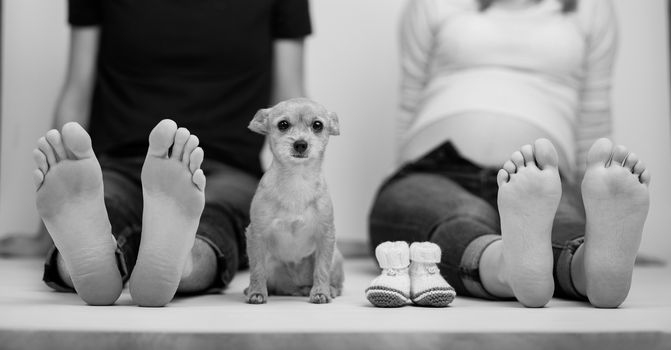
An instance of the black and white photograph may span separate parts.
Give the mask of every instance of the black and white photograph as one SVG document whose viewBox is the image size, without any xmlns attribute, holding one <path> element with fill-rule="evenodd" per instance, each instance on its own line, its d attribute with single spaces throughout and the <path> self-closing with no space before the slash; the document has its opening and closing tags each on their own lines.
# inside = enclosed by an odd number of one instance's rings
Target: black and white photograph
<svg viewBox="0 0 671 350">
<path fill-rule="evenodd" d="M 161 349 L 427 349 L 626 349 L 671 350 L 671 3 L 662 0 L 0 0 L 0 349 Z"/>
</svg>

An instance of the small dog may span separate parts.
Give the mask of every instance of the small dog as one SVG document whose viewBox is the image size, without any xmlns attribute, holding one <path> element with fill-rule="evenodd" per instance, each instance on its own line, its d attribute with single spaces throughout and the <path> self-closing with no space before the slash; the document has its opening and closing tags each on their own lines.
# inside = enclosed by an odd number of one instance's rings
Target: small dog
<svg viewBox="0 0 671 350">
<path fill-rule="evenodd" d="M 339 122 L 336 114 L 328 111 L 321 105 L 309 99 L 299 98 L 281 102 L 272 108 L 259 110 L 249 125 L 249 129 L 268 136 L 270 149 L 273 155 L 272 164 L 261 180 L 251 204 L 250 216 L 251 222 L 246 231 L 247 250 L 250 264 L 250 285 L 245 291 L 248 303 L 261 304 L 267 301 L 268 293 L 280 295 L 308 296 L 311 303 L 328 303 L 333 298 L 340 295 L 344 279 L 342 257 L 336 248 L 332 203 L 321 168 L 326 146 L 331 135 L 339 135 Z"/>
</svg>

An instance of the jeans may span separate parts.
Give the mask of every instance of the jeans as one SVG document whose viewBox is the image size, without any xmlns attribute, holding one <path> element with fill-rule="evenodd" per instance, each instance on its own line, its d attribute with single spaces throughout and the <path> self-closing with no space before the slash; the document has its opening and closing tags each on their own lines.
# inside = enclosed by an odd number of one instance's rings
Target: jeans
<svg viewBox="0 0 671 350">
<path fill-rule="evenodd" d="M 448 141 L 418 160 L 403 167 L 383 183 L 377 194 L 369 216 L 369 232 L 372 248 L 385 241 L 430 241 L 439 245 L 442 251 L 441 261 L 438 265 L 442 274 L 459 294 L 490 299 L 498 299 L 485 290 L 479 276 L 479 262 L 482 254 L 489 244 L 501 239 L 500 224 L 497 203 L 498 186 L 496 178 L 499 168 L 482 168 L 463 158 Z M 585 216 L 579 186 L 562 178 L 562 197 L 555 216 L 551 233 L 554 263 L 555 296 L 574 299 L 587 300 L 575 288 L 571 279 L 570 266 L 575 251 L 584 242 Z"/>
<path fill-rule="evenodd" d="M 247 260 L 244 235 L 246 227 L 249 223 L 249 211 L 252 198 L 258 184 L 258 179 L 247 173 L 212 159 L 205 159 L 201 168 L 208 179 L 205 189 L 205 205 L 196 234 L 197 239 L 201 239 L 211 246 L 217 258 L 217 277 L 210 288 L 222 288 L 228 285 L 238 269 L 247 267 Z M 137 258 L 141 237 L 143 203 L 141 181 L 141 173 L 144 157 L 131 157 L 123 158 L 101 155 L 98 159 L 102 169 L 105 205 L 117 245 L 116 251 L 118 266 L 124 282 L 129 279 Z M 57 249 L 53 246 L 46 259 L 43 279 L 46 284 L 59 291 L 75 291 L 63 282 L 59 275 L 57 265 Z"/>
</svg>

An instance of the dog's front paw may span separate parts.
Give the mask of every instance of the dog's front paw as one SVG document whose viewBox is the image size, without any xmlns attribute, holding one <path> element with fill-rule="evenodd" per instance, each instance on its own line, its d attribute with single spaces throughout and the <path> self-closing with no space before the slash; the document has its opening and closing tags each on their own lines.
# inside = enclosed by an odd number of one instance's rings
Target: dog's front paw
<svg viewBox="0 0 671 350">
<path fill-rule="evenodd" d="M 267 291 L 266 291 L 253 290 L 249 287 L 244 290 L 244 294 L 246 295 L 247 299 L 247 303 L 252 304 L 262 304 L 266 303 L 268 298 L 268 294 Z"/>
<path fill-rule="evenodd" d="M 311 303 L 320 304 L 325 304 L 330 302 L 331 300 L 330 291 L 325 292 L 320 289 L 321 288 L 313 287 L 310 293 L 310 297 L 309 300 Z"/>
<path fill-rule="evenodd" d="M 267 302 L 267 296 L 265 296 L 261 293 L 251 293 L 247 298 L 247 302 L 250 304 L 263 304 Z"/>
<path fill-rule="evenodd" d="M 328 295 L 320 293 L 317 293 L 317 294 L 310 296 L 310 301 L 311 303 L 320 304 L 325 304 L 330 302 L 332 300 L 331 299 Z"/>
</svg>

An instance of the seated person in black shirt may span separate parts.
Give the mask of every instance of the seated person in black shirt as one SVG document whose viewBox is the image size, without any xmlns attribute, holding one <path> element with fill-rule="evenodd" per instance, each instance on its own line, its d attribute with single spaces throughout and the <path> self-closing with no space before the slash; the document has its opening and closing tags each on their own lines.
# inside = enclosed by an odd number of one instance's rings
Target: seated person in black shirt
<svg viewBox="0 0 671 350">
<path fill-rule="evenodd" d="M 56 125 L 63 125 L 62 130 L 49 130 L 34 150 L 38 211 L 55 244 L 45 263 L 44 282 L 58 290 L 75 291 L 90 305 L 113 305 L 128 279 L 132 299 L 142 306 L 163 306 L 171 301 L 176 292 L 195 293 L 226 286 L 239 268 L 246 264 L 244 230 L 248 222 L 249 205 L 261 173 L 259 154 L 264 140 L 246 128 L 256 110 L 285 99 L 303 95 L 303 40 L 311 31 L 307 0 L 277 0 L 208 2 L 162 1 L 160 6 L 143 1 L 69 0 L 69 22 L 72 26 L 69 69 L 56 114 Z"/>
</svg>

